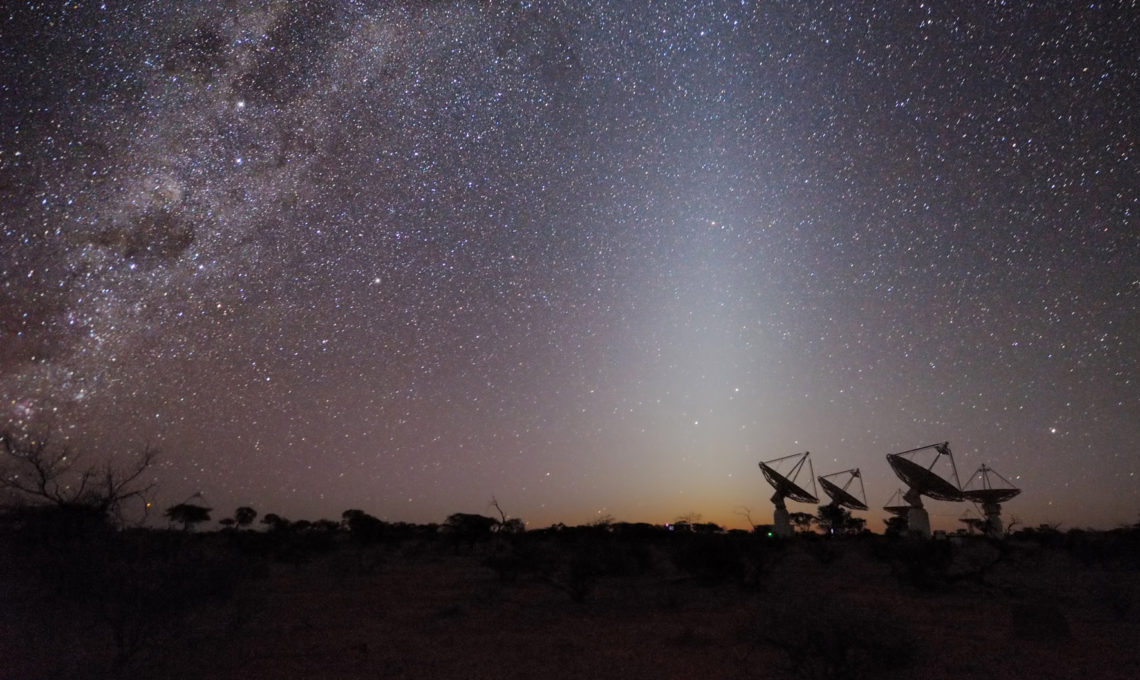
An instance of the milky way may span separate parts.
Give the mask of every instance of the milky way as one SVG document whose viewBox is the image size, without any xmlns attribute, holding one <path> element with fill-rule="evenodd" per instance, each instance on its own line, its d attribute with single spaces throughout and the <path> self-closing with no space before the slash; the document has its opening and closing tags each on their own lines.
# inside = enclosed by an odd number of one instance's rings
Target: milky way
<svg viewBox="0 0 1140 680">
<path fill-rule="evenodd" d="M 438 521 L 453 511 L 485 512 L 491 497 L 534 524 L 585 522 L 600 515 L 659 523 L 692 512 L 731 526 L 771 516 L 758 461 L 810 449 L 819 474 L 860 466 L 871 506 L 881 506 L 898 486 L 883 455 L 948 439 L 964 478 L 984 461 L 1025 490 L 1006 510 L 1022 522 L 1110 527 L 1137 519 L 1140 458 L 1140 248 L 1136 102 L 1140 102 L 1140 13 L 1116 3 L 969 3 L 970 9 L 917 3 L 595 2 L 18 3 L 0 23 L 0 400 L 5 428 L 48 427 L 75 448 L 106 456 L 155 440 L 164 452 L 156 474 L 165 500 L 200 492 L 223 515 L 240 503 L 292 517 L 334 517 L 353 506 L 393 520 Z M 931 503 L 935 524 L 952 529 L 964 507 Z"/>
</svg>

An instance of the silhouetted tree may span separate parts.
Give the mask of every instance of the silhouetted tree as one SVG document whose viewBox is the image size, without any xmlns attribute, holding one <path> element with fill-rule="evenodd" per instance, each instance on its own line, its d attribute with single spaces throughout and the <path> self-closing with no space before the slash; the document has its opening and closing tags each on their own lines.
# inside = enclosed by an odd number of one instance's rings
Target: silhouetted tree
<svg viewBox="0 0 1140 680">
<path fill-rule="evenodd" d="M 908 526 L 907 518 L 905 516 L 891 515 L 884 519 L 885 526 L 885 533 L 891 536 L 902 535 L 906 533 Z"/>
<path fill-rule="evenodd" d="M 444 525 L 456 533 L 467 535 L 474 535 L 478 536 L 489 535 L 498 521 L 493 518 L 477 514 L 461 513 L 454 513 L 447 518 Z"/>
<path fill-rule="evenodd" d="M 329 519 L 321 519 L 314 522 L 311 529 L 316 532 L 328 534 L 336 534 L 340 529 L 340 523 Z"/>
<path fill-rule="evenodd" d="M 350 509 L 342 512 L 342 524 L 348 528 L 353 541 L 360 544 L 370 544 L 379 542 L 383 537 L 386 525 L 383 521 L 359 509 Z"/>
<path fill-rule="evenodd" d="M 816 517 L 808 513 L 800 512 L 789 513 L 789 520 L 797 531 L 804 532 L 810 531 L 812 526 L 816 521 Z"/>
<path fill-rule="evenodd" d="M 512 517 L 501 523 L 498 527 L 498 532 L 511 535 L 524 533 L 526 530 L 526 525 L 522 519 Z"/>
<path fill-rule="evenodd" d="M 751 509 L 746 506 L 740 506 L 733 512 L 745 518 L 749 525 L 754 533 L 758 525 L 751 519 Z"/>
<path fill-rule="evenodd" d="M 81 464 L 82 457 L 65 446 L 53 447 L 48 437 L 2 431 L 0 435 L 0 451 L 3 455 L 0 465 L 0 489 L 32 504 L 49 506 L 64 514 L 91 517 L 103 521 L 110 519 L 121 521 L 127 505 L 136 505 L 144 516 L 149 504 L 146 497 L 155 484 L 145 479 L 145 473 L 159 455 L 157 450 L 146 444 L 126 467 L 116 469 L 111 462 L 86 466 Z"/>
<path fill-rule="evenodd" d="M 231 517 L 226 517 L 219 520 L 219 524 L 226 529 L 232 529 L 235 527 L 236 523 L 235 519 Z"/>
<path fill-rule="evenodd" d="M 856 533 L 863 528 L 864 520 L 856 520 L 846 508 L 837 503 L 833 502 L 828 504 L 819 506 L 817 518 L 818 523 L 825 533 Z"/>
<path fill-rule="evenodd" d="M 592 529 L 607 532 L 611 530 L 616 521 L 612 514 L 599 512 L 596 518 L 585 525 Z"/>
<path fill-rule="evenodd" d="M 500 516 L 500 520 L 497 525 L 493 529 L 499 533 L 508 534 L 520 534 L 525 532 L 525 523 L 519 518 L 508 518 L 500 506 L 497 500 L 493 496 L 491 504 L 496 510 Z"/>
<path fill-rule="evenodd" d="M 271 531 L 281 531 L 289 528 L 291 524 L 290 521 L 274 513 L 268 513 L 262 517 L 261 523 L 267 525 Z"/>
<path fill-rule="evenodd" d="M 718 524 L 711 522 L 701 522 L 692 524 L 692 529 L 695 533 L 714 534 L 724 532 L 723 528 Z"/>
<path fill-rule="evenodd" d="M 173 522 L 182 524 L 184 530 L 189 531 L 194 525 L 209 521 L 211 508 L 196 505 L 188 503 L 181 503 L 167 508 L 164 514 Z"/>
<path fill-rule="evenodd" d="M 476 514 L 462 513 L 454 513 L 447 518 L 443 526 L 444 530 L 453 540 L 457 549 L 460 544 L 465 543 L 470 547 L 478 541 L 491 535 L 494 528 L 500 523 L 494 518 Z"/>
<path fill-rule="evenodd" d="M 236 509 L 234 515 L 234 519 L 238 527 L 245 527 L 250 525 L 256 518 L 258 514 L 256 510 L 248 506 L 241 506 Z"/>
</svg>

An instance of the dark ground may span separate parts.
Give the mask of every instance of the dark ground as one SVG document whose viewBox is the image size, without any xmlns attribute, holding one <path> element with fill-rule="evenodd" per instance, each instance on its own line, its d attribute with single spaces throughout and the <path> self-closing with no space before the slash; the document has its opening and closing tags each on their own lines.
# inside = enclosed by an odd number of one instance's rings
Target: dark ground
<svg viewBox="0 0 1140 680">
<path fill-rule="evenodd" d="M 915 541 L 870 535 L 829 539 L 817 535 L 781 541 L 741 533 L 703 535 L 574 528 L 466 541 L 447 536 L 408 535 L 355 541 L 346 533 L 225 532 L 202 534 L 161 531 L 113 532 L 62 536 L 10 531 L 2 537 L 4 567 L 0 575 L 0 678 L 494 678 L 931 678 L 1140 678 L 1140 577 L 1137 530 L 1102 533 L 1024 532 L 1016 538 Z"/>
</svg>

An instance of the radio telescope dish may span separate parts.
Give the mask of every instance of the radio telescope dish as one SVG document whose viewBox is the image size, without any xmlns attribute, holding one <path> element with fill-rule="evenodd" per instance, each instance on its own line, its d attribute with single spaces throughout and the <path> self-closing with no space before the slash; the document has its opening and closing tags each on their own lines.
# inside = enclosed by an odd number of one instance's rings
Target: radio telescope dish
<svg viewBox="0 0 1140 680">
<path fill-rule="evenodd" d="M 909 487 L 902 498 L 910 505 L 907 514 L 908 530 L 913 536 L 930 537 L 929 517 L 922 503 L 922 496 L 927 496 L 935 500 L 958 502 L 964 500 L 956 468 L 948 442 L 943 442 L 888 455 L 886 457 L 894 472 Z M 944 469 L 948 467 L 948 473 L 938 474 L 933 468 L 944 460 L 949 462 L 942 465 Z M 915 459 L 929 458 L 931 450 L 935 452 L 928 464 Z"/>
<path fill-rule="evenodd" d="M 818 502 L 814 487 L 813 472 L 809 458 L 810 452 L 805 452 L 767 461 L 758 464 L 768 482 L 776 491 L 776 495 L 782 498 L 789 498 L 795 501 L 809 503 L 814 503 Z M 808 479 L 813 482 L 813 489 L 810 493 L 796 483 L 805 461 L 809 469 Z M 792 465 L 785 473 L 781 473 L 777 468 L 788 467 L 781 464 L 792 460 Z"/>
<path fill-rule="evenodd" d="M 903 498 L 903 491 L 900 489 L 894 492 L 887 502 L 883 509 L 893 515 L 904 517 L 907 515 L 912 505 L 905 502 Z"/>
<path fill-rule="evenodd" d="M 1021 490 L 1015 487 L 1007 480 L 987 465 L 982 464 L 966 484 L 963 489 L 962 494 L 966 499 L 980 504 L 1005 502 L 1020 494 Z M 1000 481 L 1000 485 L 995 485 L 992 477 Z"/>
<path fill-rule="evenodd" d="M 861 474 L 858 468 L 853 469 L 818 477 L 818 481 L 825 493 L 831 498 L 834 503 L 852 510 L 868 510 Z M 847 475 L 846 479 L 841 486 L 831 480 L 842 475 Z M 853 482 L 858 481 L 859 495 L 854 495 Z"/>
<path fill-rule="evenodd" d="M 935 500 L 958 502 L 963 500 L 961 488 L 948 442 L 939 443 L 885 456 L 896 474 L 909 488 L 904 497 L 913 507 L 921 507 L 920 496 L 927 496 Z M 953 482 L 934 472 L 933 468 L 941 461 L 944 455 L 949 461 L 950 470 L 953 475 Z M 937 452 L 928 465 L 923 465 L 914 460 L 917 454 L 931 449 Z"/>
<path fill-rule="evenodd" d="M 977 489 L 962 492 L 965 499 L 984 505 L 988 503 L 1001 503 L 1009 500 L 1020 494 L 1020 489 L 1012 488 L 1007 489 Z"/>
<path fill-rule="evenodd" d="M 979 517 L 975 511 L 968 509 L 959 517 L 958 521 L 966 526 L 968 533 L 972 535 L 976 532 L 984 532 L 986 527 L 986 522 L 983 518 Z"/>
<path fill-rule="evenodd" d="M 964 498 L 980 505 L 985 516 L 985 532 L 992 536 L 1001 536 L 1003 529 L 1001 518 L 1001 504 L 1019 495 L 1022 491 L 984 463 L 967 482 L 962 492 Z"/>
<path fill-rule="evenodd" d="M 804 452 L 759 463 L 760 468 L 766 479 L 775 491 L 771 499 L 775 507 L 773 530 L 779 535 L 788 537 L 792 532 L 785 500 L 786 499 L 807 503 L 819 503 L 816 495 L 814 473 L 809 456 L 810 452 Z M 812 484 L 812 490 L 808 491 L 799 484 L 798 479 L 806 463 L 808 469 L 807 480 Z"/>
</svg>

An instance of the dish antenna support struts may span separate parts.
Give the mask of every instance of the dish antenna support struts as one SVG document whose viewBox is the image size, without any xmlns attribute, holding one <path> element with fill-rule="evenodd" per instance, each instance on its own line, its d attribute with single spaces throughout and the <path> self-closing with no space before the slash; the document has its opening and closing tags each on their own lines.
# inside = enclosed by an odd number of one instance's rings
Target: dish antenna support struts
<svg viewBox="0 0 1140 680">
<path fill-rule="evenodd" d="M 987 535 L 993 537 L 1003 536 L 1004 528 L 1001 518 L 1001 503 L 1007 501 L 1020 494 L 1021 490 L 1015 487 L 1007 480 L 994 470 L 983 463 L 966 484 L 962 492 L 963 497 L 981 506 L 985 518 L 984 530 Z M 995 477 L 1000 483 L 995 484 Z"/>
<path fill-rule="evenodd" d="M 896 475 L 907 485 L 907 491 L 902 495 L 909 507 L 907 512 L 908 534 L 929 538 L 931 534 L 928 514 L 922 503 L 922 495 L 936 500 L 959 502 L 964 500 L 960 481 L 948 442 L 923 446 L 885 456 Z M 933 471 L 934 466 L 944 459 L 948 460 L 952 480 Z M 920 454 L 928 454 L 929 450 L 936 452 L 931 461 L 926 465 L 916 461 Z"/>
<path fill-rule="evenodd" d="M 859 467 L 844 471 L 818 477 L 819 484 L 834 503 L 850 510 L 867 510 L 866 495 Z M 841 476 L 846 476 L 841 486 L 831 479 Z M 856 481 L 858 481 L 858 495 L 854 494 Z"/>
<path fill-rule="evenodd" d="M 983 518 L 979 517 L 973 509 L 968 509 L 959 517 L 958 521 L 964 525 L 969 535 L 974 535 L 976 532 L 985 533 L 985 529 L 986 522 Z"/>
<path fill-rule="evenodd" d="M 771 499 L 775 507 L 773 515 L 773 531 L 779 536 L 788 536 L 792 534 L 792 529 L 785 500 L 790 498 L 795 501 L 807 503 L 818 503 L 815 487 L 815 477 L 810 458 L 810 452 L 807 451 L 759 463 L 760 468 L 769 484 L 776 490 Z M 807 478 L 813 488 L 810 492 L 799 485 L 798 479 L 806 463 L 807 469 Z M 780 471 L 786 468 L 786 472 Z"/>
<path fill-rule="evenodd" d="M 907 515 L 911 506 L 903 501 L 903 491 L 900 488 L 891 495 L 883 509 L 892 515 L 905 518 Z"/>
</svg>

